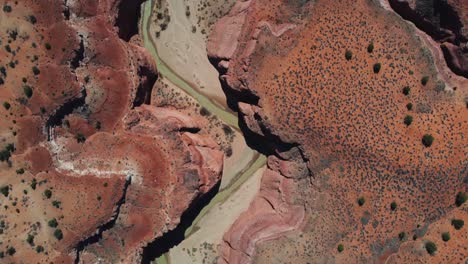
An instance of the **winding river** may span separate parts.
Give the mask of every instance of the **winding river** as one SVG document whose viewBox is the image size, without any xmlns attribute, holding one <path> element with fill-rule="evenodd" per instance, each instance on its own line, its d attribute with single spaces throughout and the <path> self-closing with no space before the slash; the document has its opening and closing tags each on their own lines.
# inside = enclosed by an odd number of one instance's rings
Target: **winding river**
<svg viewBox="0 0 468 264">
<path fill-rule="evenodd" d="M 141 31 L 143 38 L 145 48 L 150 52 L 156 63 L 157 69 L 159 74 L 170 81 L 198 101 L 199 104 L 204 107 L 236 131 L 240 132 L 237 115 L 224 108 L 200 92 L 188 82 L 171 69 L 158 55 L 156 45 L 150 31 L 150 24 L 153 14 L 153 0 L 147 0 L 142 6 Z M 236 168 L 239 172 L 227 186 L 220 191 L 200 213 L 194 220 L 192 224 L 185 232 L 186 239 L 193 234 L 200 228 L 197 225 L 203 217 L 207 215 L 214 206 L 221 204 L 227 200 L 231 194 L 237 190 L 256 172 L 266 164 L 266 157 L 255 151 L 251 160 L 243 164 L 243 169 Z M 157 263 L 169 263 L 167 254 L 157 259 Z M 230 170 L 225 167 L 224 170 Z"/>
</svg>

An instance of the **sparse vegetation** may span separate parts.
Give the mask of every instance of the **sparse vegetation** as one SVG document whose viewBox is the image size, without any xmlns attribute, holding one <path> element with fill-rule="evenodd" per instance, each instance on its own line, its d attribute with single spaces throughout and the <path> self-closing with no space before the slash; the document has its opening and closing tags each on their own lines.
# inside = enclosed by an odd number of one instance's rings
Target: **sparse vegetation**
<svg viewBox="0 0 468 264">
<path fill-rule="evenodd" d="M 86 137 L 81 133 L 77 133 L 77 135 L 75 137 L 78 143 L 84 143 L 86 141 Z"/>
<path fill-rule="evenodd" d="M 409 95 L 410 91 L 411 90 L 409 86 L 405 86 L 402 91 L 404 95 Z"/>
<path fill-rule="evenodd" d="M 27 85 L 26 84 L 23 88 L 23 91 L 27 98 L 31 98 L 33 94 L 33 91 L 31 87 Z"/>
<path fill-rule="evenodd" d="M 28 234 L 26 239 L 27 243 L 31 245 L 32 247 L 34 244 L 34 236 L 30 234 Z"/>
<path fill-rule="evenodd" d="M 413 104 L 412 103 L 408 103 L 406 106 L 407 110 L 411 111 L 413 108 Z"/>
<path fill-rule="evenodd" d="M 12 12 L 12 7 L 10 5 L 6 4 L 4 4 L 3 9 L 3 10 L 5 13 L 9 13 Z"/>
<path fill-rule="evenodd" d="M 434 255 L 437 250 L 437 247 L 435 243 L 431 241 L 427 241 L 425 244 L 425 247 L 427 251 L 430 255 Z"/>
<path fill-rule="evenodd" d="M 398 235 L 399 240 L 402 241 L 406 239 L 406 232 L 400 232 Z"/>
<path fill-rule="evenodd" d="M 368 53 L 372 53 L 374 49 L 374 45 L 372 42 L 368 45 L 367 49 Z"/>
<path fill-rule="evenodd" d="M 52 195 L 52 191 L 50 189 L 46 189 L 44 192 L 44 196 L 48 199 L 50 199 Z"/>
<path fill-rule="evenodd" d="M 36 246 L 36 249 L 35 249 L 37 253 L 40 253 L 44 251 L 44 247 L 40 245 Z"/>
<path fill-rule="evenodd" d="M 0 193 L 1 193 L 6 197 L 8 197 L 10 189 L 10 187 L 6 185 L 7 186 L 4 186 L 0 187 Z"/>
<path fill-rule="evenodd" d="M 422 142 L 425 147 L 429 147 L 433 144 L 434 138 L 433 136 L 429 134 L 425 134 L 422 139 Z"/>
<path fill-rule="evenodd" d="M 45 47 L 47 50 L 51 50 L 52 47 L 51 44 L 47 43 L 45 43 Z"/>
<path fill-rule="evenodd" d="M 33 74 L 35 75 L 39 75 L 40 73 L 40 71 L 38 67 L 37 66 L 33 66 L 32 69 Z"/>
<path fill-rule="evenodd" d="M 6 110 L 9 110 L 11 106 L 10 103 L 6 102 L 4 102 L 3 105 Z"/>
<path fill-rule="evenodd" d="M 56 218 L 54 218 L 48 221 L 48 226 L 52 228 L 56 228 L 58 226 L 58 222 L 57 222 Z"/>
<path fill-rule="evenodd" d="M 390 205 L 390 209 L 393 211 L 395 211 L 397 208 L 397 204 L 394 200 Z"/>
<path fill-rule="evenodd" d="M 30 186 L 34 191 L 36 188 L 37 184 L 37 180 L 35 179 L 33 179 L 30 185 Z"/>
<path fill-rule="evenodd" d="M 57 200 L 53 200 L 55 201 L 52 201 L 52 205 L 57 208 L 60 208 L 61 202 Z"/>
<path fill-rule="evenodd" d="M 16 249 L 13 247 L 9 246 L 6 251 L 7 254 L 11 256 L 15 254 L 16 253 Z"/>
</svg>

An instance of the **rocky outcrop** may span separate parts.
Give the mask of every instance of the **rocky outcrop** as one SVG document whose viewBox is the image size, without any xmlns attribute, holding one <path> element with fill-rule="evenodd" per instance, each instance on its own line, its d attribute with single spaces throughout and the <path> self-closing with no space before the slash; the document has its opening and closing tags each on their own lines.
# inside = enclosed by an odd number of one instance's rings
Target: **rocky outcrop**
<svg viewBox="0 0 468 264">
<path fill-rule="evenodd" d="M 16 252 L 5 257 L 4 261 L 13 262 L 23 261 L 27 262 L 94 263 L 101 261 L 112 263 L 139 263 L 144 246 L 177 226 L 181 216 L 191 204 L 218 184 L 223 166 L 223 154 L 216 142 L 203 131 L 196 115 L 190 117 L 175 110 L 151 105 L 152 88 L 157 78 L 157 70 L 154 61 L 143 47 L 138 34 L 140 1 L 101 0 L 48 1 L 20 1 L 12 6 L 12 11 L 4 16 L 2 11 L 2 23 L 15 28 L 22 37 L 11 43 L 16 52 L 8 54 L 8 59 L 15 60 L 23 67 L 8 68 L 8 78 L 2 74 L 6 96 L 2 100 L 11 102 L 11 114 L 1 119 L 1 123 L 15 123 L 15 132 L 11 139 L 16 149 L 7 164 L 1 164 L 2 184 L 10 184 L 16 192 L 10 195 L 23 201 L 17 211 L 2 213 L 1 218 L 10 228 L 3 233 L 2 237 L 9 241 L 7 246 L 17 248 Z M 34 238 L 27 247 L 25 240 L 28 233 Z M 21 177 L 3 177 L 4 173 L 14 176 L 17 169 Z M 48 222 L 54 218 L 58 223 Z"/>
<path fill-rule="evenodd" d="M 468 78 L 468 67 L 465 62 L 468 61 L 468 49 L 467 45 L 468 37 L 467 29 L 468 21 L 468 16 L 466 10 L 466 2 L 455 0 L 448 1 L 436 0 L 435 1 L 421 0 L 410 1 L 404 0 L 389 0 L 391 8 L 405 19 L 411 21 L 419 28 L 428 34 L 436 41 L 440 43 L 448 66 L 456 74 Z M 445 45 L 444 41 L 450 43 Z"/>
</svg>

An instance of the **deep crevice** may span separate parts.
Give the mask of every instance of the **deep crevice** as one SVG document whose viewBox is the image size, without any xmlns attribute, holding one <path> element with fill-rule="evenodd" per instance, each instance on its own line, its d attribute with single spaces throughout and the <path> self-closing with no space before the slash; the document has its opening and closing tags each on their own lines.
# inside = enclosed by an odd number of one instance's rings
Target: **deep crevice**
<svg viewBox="0 0 468 264">
<path fill-rule="evenodd" d="M 86 89 L 82 88 L 80 96 L 72 98 L 72 99 L 66 102 L 53 112 L 49 117 L 46 123 L 47 138 L 50 142 L 51 138 L 50 132 L 51 128 L 62 125 L 62 122 L 65 117 L 66 116 L 74 112 L 76 109 L 85 105 L 86 95 Z"/>
<path fill-rule="evenodd" d="M 141 15 L 141 4 L 147 0 L 122 0 L 118 7 L 118 14 L 115 25 L 119 28 L 118 36 L 122 39 L 128 42 L 134 35 L 138 34 L 138 27 Z"/>
<path fill-rule="evenodd" d="M 74 50 L 75 54 L 74 58 L 70 61 L 70 65 L 73 70 L 74 68 L 74 70 L 80 66 L 80 62 L 84 59 L 84 51 L 85 53 L 83 37 L 82 35 L 79 35 L 80 40 L 79 47 L 78 49 Z"/>
<path fill-rule="evenodd" d="M 120 213 L 121 206 L 125 203 L 126 199 L 127 190 L 131 183 L 131 177 L 127 177 L 124 186 L 123 192 L 121 197 L 116 204 L 116 209 L 110 221 L 100 226 L 95 234 L 79 242 L 76 248 L 76 257 L 74 263 L 78 264 L 80 260 L 80 255 L 83 250 L 90 245 L 99 242 L 102 238 L 103 232 L 109 230 L 114 227 Z"/>
<path fill-rule="evenodd" d="M 204 194 L 194 199 L 187 209 L 182 215 L 180 219 L 180 222 L 177 227 L 165 233 L 160 237 L 151 242 L 145 247 L 143 248 L 142 259 L 142 264 L 149 264 L 157 258 L 168 252 L 172 247 L 176 246 L 182 242 L 185 238 L 185 232 L 192 224 L 195 219 L 199 214 L 204 207 L 209 204 L 212 199 L 218 192 L 220 185 L 221 181 L 219 181 L 211 190 Z"/>
<path fill-rule="evenodd" d="M 179 132 L 186 132 L 194 134 L 198 134 L 196 133 L 200 132 L 201 129 L 196 127 L 181 127 L 179 130 Z"/>
<path fill-rule="evenodd" d="M 151 98 L 153 87 L 157 79 L 157 74 L 156 74 L 149 68 L 144 66 L 140 66 L 138 72 L 139 77 L 140 75 L 140 80 L 141 80 L 136 92 L 135 98 L 133 103 L 133 107 L 137 107 L 142 105 L 143 104 L 147 104 L 147 105 L 151 104 Z"/>
</svg>

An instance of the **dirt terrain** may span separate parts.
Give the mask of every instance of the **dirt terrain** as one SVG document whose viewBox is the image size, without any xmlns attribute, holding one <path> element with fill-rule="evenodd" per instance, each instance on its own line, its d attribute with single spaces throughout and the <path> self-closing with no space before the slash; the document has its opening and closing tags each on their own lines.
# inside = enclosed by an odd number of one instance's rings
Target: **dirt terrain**
<svg viewBox="0 0 468 264">
<path fill-rule="evenodd" d="M 102 259 L 107 263 L 135 263 L 141 261 L 143 249 L 152 241 L 177 225 L 183 212 L 203 194 L 208 192 L 219 182 L 222 170 L 224 153 L 214 139 L 200 125 L 200 115 L 189 116 L 167 105 L 163 107 L 156 106 L 152 98 L 152 89 L 158 75 L 153 60 L 143 48 L 138 32 L 140 5 L 135 1 L 77 1 L 26 1 L 0 1 L 1 48 L 0 53 L 1 146 L 0 185 L 2 191 L 0 221 L 0 258 L 2 263 L 94 263 Z"/>
<path fill-rule="evenodd" d="M 265 174 L 258 198 L 225 236 L 225 243 L 221 250 L 221 263 L 367 263 L 371 262 L 410 263 L 417 261 L 436 263 L 464 263 L 467 255 L 465 230 L 455 230 L 451 224 L 452 219 L 466 219 L 466 205 L 458 207 L 453 203 L 458 192 L 466 192 L 467 160 L 468 146 L 465 133 L 468 129 L 467 98 L 468 81 L 462 77 L 449 90 L 438 76 L 431 50 L 416 36 L 414 27 L 381 7 L 377 1 L 356 1 L 351 4 L 347 1 L 257 1 L 239 1 L 227 16 L 219 20 L 209 38 L 208 53 L 218 68 L 229 93 L 238 95 L 238 107 L 249 130 L 264 140 L 263 148 L 270 156 L 268 165 L 273 174 L 279 174 L 273 185 L 267 180 L 269 173 Z M 433 241 L 439 250 L 433 255 L 427 254 L 428 241 Z M 442 232 L 450 232 L 451 240 L 447 243 L 441 239 Z M 284 181 L 293 181 L 283 187 Z"/>
</svg>

